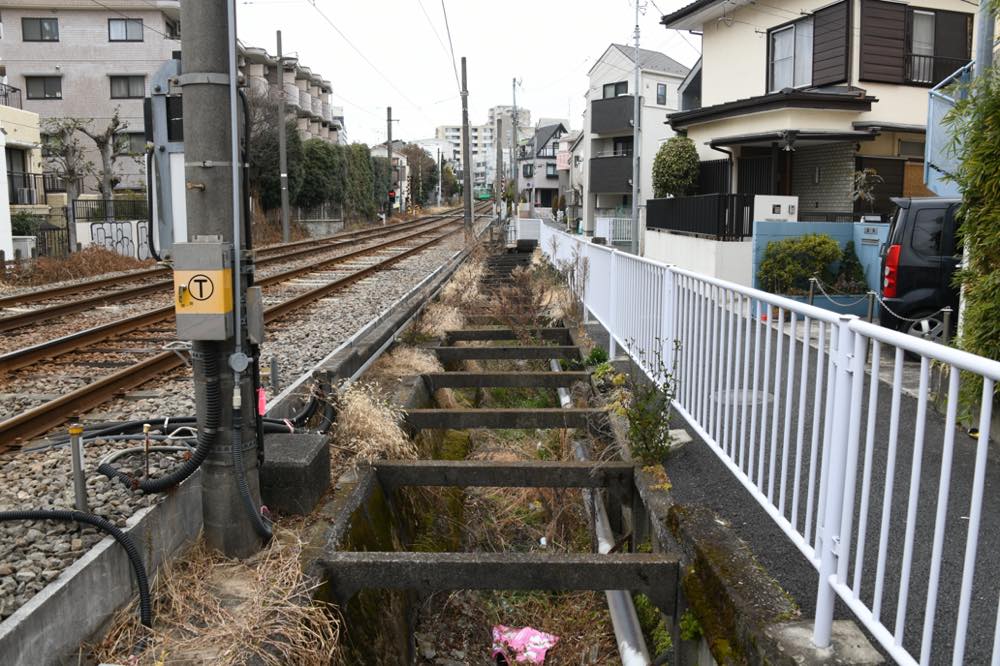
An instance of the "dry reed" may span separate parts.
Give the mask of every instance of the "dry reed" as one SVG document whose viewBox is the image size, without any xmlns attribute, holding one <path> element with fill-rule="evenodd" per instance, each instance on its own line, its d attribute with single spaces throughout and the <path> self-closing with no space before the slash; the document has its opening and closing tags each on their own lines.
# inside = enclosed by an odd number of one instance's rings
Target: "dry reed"
<svg viewBox="0 0 1000 666">
<path fill-rule="evenodd" d="M 103 247 L 91 245 L 64 258 L 40 257 L 32 261 L 25 261 L 23 267 L 8 274 L 7 284 L 19 286 L 31 286 L 92 277 L 104 274 L 147 268 L 153 264 L 152 260 L 141 261 L 132 257 L 123 255 Z M 0 281 L 4 280 L 0 270 Z"/>
<path fill-rule="evenodd" d="M 443 367 L 435 355 L 426 349 L 404 345 L 398 345 L 389 352 L 381 357 L 372 367 L 372 374 L 381 377 L 401 377 L 443 371 Z"/>
<path fill-rule="evenodd" d="M 337 420 L 333 435 L 334 445 L 361 460 L 370 461 L 381 459 L 414 459 L 418 457 L 417 447 L 402 429 L 403 412 L 378 394 L 377 387 L 366 384 L 354 384 L 337 397 Z"/>
</svg>

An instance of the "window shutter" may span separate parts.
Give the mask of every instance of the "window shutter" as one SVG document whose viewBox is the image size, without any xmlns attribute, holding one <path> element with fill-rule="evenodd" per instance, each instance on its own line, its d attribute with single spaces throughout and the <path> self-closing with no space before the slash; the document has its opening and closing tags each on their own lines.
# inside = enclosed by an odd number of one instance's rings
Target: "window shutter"
<svg viewBox="0 0 1000 666">
<path fill-rule="evenodd" d="M 936 10 L 935 15 L 934 53 L 935 57 L 934 70 L 934 82 L 940 82 L 969 61 L 971 54 L 971 36 L 972 18 L 971 14 Z"/>
<path fill-rule="evenodd" d="M 850 27 L 849 4 L 845 1 L 817 11 L 813 17 L 813 39 L 812 84 L 816 86 L 830 85 L 845 82 L 849 79 L 848 69 L 850 60 L 849 43 Z"/>
<path fill-rule="evenodd" d="M 904 60 L 906 48 L 906 6 L 901 4 L 871 0 L 862 0 L 860 59 L 860 76 L 862 80 L 904 84 Z"/>
</svg>

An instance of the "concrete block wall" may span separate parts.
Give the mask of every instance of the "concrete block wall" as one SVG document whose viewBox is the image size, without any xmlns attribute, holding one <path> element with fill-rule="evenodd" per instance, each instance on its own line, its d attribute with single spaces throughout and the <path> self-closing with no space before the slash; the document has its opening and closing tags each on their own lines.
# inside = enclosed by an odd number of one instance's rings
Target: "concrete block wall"
<svg viewBox="0 0 1000 666">
<path fill-rule="evenodd" d="M 792 180 L 792 192 L 799 196 L 800 214 L 807 214 L 810 210 L 823 211 L 853 211 L 853 175 L 855 168 L 854 143 L 836 143 L 812 147 L 796 147 L 793 157 Z"/>
</svg>

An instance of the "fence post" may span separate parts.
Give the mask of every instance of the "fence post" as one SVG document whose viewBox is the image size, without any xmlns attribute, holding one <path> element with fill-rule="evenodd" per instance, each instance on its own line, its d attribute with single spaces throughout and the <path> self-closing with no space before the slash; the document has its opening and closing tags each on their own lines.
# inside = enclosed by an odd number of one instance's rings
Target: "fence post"
<svg viewBox="0 0 1000 666">
<path fill-rule="evenodd" d="M 823 649 L 829 647 L 832 631 L 833 614 L 836 595 L 832 582 L 837 573 L 840 551 L 840 532 L 843 508 L 851 399 L 852 371 L 851 364 L 854 352 L 853 333 L 848 325 L 857 317 L 850 315 L 841 315 L 838 324 L 838 344 L 834 361 L 836 372 L 831 413 L 832 427 L 828 465 L 825 507 L 822 524 L 819 528 L 822 535 L 816 613 L 812 643 L 818 648 Z"/>
<path fill-rule="evenodd" d="M 609 358 L 613 360 L 616 356 L 616 343 L 614 333 L 617 323 L 616 272 L 617 258 L 618 254 L 617 250 L 612 250 L 611 259 L 611 266 L 609 282 L 610 286 L 609 295 L 609 348 L 608 350 Z"/>
<path fill-rule="evenodd" d="M 586 268 L 581 296 L 583 311 L 583 323 L 586 324 L 590 323 L 590 312 L 587 303 L 587 298 L 589 290 L 588 285 L 591 279 L 591 265 L 590 256 L 592 251 L 589 243 L 580 242 L 581 252 L 585 262 Z"/>
<path fill-rule="evenodd" d="M 674 295 L 675 276 L 671 266 L 667 266 L 664 270 L 662 284 L 660 326 L 661 338 L 661 360 L 666 372 L 672 377 L 674 371 L 673 358 L 675 348 L 673 327 L 676 319 Z M 663 381 L 667 382 L 667 377 L 663 377 Z"/>
</svg>

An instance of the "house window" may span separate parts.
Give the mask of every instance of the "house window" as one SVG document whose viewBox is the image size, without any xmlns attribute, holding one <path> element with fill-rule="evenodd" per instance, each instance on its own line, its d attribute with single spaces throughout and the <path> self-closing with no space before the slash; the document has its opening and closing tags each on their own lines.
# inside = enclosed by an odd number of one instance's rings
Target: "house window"
<svg viewBox="0 0 1000 666">
<path fill-rule="evenodd" d="M 557 166 L 554 164 L 548 163 L 550 164 L 546 164 L 546 177 L 558 177 L 557 170 Z"/>
<path fill-rule="evenodd" d="M 28 99 L 62 99 L 61 82 L 61 77 L 55 76 L 36 76 L 34 77 L 25 77 L 26 85 L 26 95 Z"/>
<path fill-rule="evenodd" d="M 812 16 L 769 33 L 769 92 L 776 92 L 786 88 L 810 86 L 812 77 L 813 23 Z"/>
<path fill-rule="evenodd" d="M 620 82 L 605 84 L 603 87 L 603 98 L 606 99 L 620 96 L 627 95 L 628 91 L 627 81 L 622 81 Z"/>
<path fill-rule="evenodd" d="M 923 158 L 925 154 L 925 142 L 921 141 L 907 140 L 900 139 L 899 144 L 899 148 L 898 155 L 901 156 Z"/>
<path fill-rule="evenodd" d="M 666 106 L 667 85 L 664 83 L 657 83 L 656 101 L 657 105 Z"/>
<path fill-rule="evenodd" d="M 130 99 L 137 98 L 142 99 L 145 95 L 145 76 L 110 76 L 111 99 Z"/>
<path fill-rule="evenodd" d="M 165 23 L 165 28 L 166 38 L 178 40 L 181 39 L 181 28 L 179 22 L 167 20 Z"/>
<path fill-rule="evenodd" d="M 23 41 L 59 41 L 58 19 L 54 18 L 22 18 L 22 37 Z"/>
<path fill-rule="evenodd" d="M 935 17 L 933 12 L 918 10 L 914 10 L 911 15 L 911 37 L 909 71 L 908 79 L 913 82 L 926 83 L 932 83 L 934 76 Z"/>
<path fill-rule="evenodd" d="M 613 156 L 631 156 L 633 152 L 633 137 L 621 137 L 613 139 Z"/>
<path fill-rule="evenodd" d="M 140 132 L 132 132 L 128 133 L 123 133 L 119 135 L 119 149 L 133 155 L 145 153 L 146 147 L 146 141 L 144 133 Z"/>
<path fill-rule="evenodd" d="M 109 41 L 130 41 L 139 42 L 143 41 L 143 23 L 141 19 L 131 19 L 113 18 L 108 20 Z"/>
<path fill-rule="evenodd" d="M 522 167 L 522 174 L 525 178 L 529 178 L 533 176 L 533 164 L 524 164 Z"/>
</svg>

